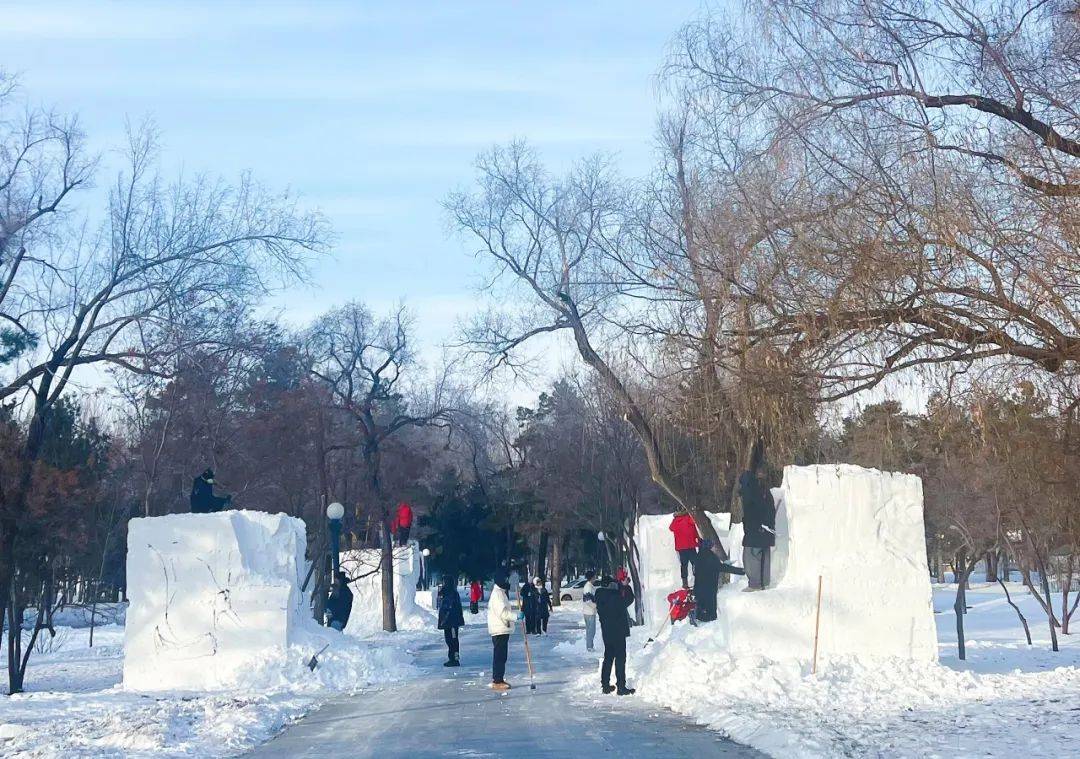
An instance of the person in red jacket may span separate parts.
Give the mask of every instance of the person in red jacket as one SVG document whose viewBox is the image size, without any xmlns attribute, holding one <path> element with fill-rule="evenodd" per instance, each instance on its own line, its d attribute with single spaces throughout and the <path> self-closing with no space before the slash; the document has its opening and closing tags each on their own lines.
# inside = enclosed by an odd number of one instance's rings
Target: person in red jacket
<svg viewBox="0 0 1080 759">
<path fill-rule="evenodd" d="M 483 598 L 483 589 L 482 585 L 479 581 L 475 580 L 471 582 L 470 591 L 470 610 L 471 614 L 477 614 L 479 610 L 478 604 Z"/>
<path fill-rule="evenodd" d="M 413 513 L 411 507 L 405 502 L 400 502 L 397 508 L 395 519 L 393 523 L 393 528 L 397 541 L 399 547 L 407 545 L 413 519 Z"/>
<path fill-rule="evenodd" d="M 689 588 L 688 575 L 688 567 L 695 560 L 699 539 L 696 524 L 691 516 L 684 512 L 676 515 L 668 528 L 674 533 L 675 548 L 679 556 L 682 584 L 684 588 Z"/>
</svg>

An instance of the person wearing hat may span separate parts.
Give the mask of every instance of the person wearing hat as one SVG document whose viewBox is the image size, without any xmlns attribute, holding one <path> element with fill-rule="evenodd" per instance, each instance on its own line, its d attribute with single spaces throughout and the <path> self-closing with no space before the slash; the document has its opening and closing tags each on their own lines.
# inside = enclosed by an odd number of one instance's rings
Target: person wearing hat
<svg viewBox="0 0 1080 759">
<path fill-rule="evenodd" d="M 438 614 L 437 625 L 438 629 L 443 630 L 448 652 L 448 659 L 444 666 L 451 667 L 460 666 L 460 628 L 465 625 L 460 597 L 456 587 L 456 572 L 445 575 L 442 587 L 438 595 Z"/>
<path fill-rule="evenodd" d="M 629 585 L 617 583 L 611 576 L 606 576 L 601 579 L 601 587 L 596 590 L 594 596 L 601 629 L 601 636 L 604 643 L 604 654 L 601 672 L 602 692 L 606 694 L 616 691 L 618 695 L 631 695 L 636 691 L 626 685 L 626 641 L 630 633 L 630 622 L 627 609 L 634 603 L 635 597 Z M 611 669 L 614 664 L 617 688 L 610 687 Z"/>
<path fill-rule="evenodd" d="M 214 474 L 212 468 L 208 468 L 194 479 L 189 499 L 190 503 L 191 513 L 212 513 L 222 511 L 231 504 L 231 496 L 218 497 L 213 494 Z"/>
<path fill-rule="evenodd" d="M 549 625 L 550 613 L 553 608 L 551 593 L 546 587 L 543 578 L 537 576 L 534 581 L 537 603 L 537 617 L 536 630 L 537 634 L 547 634 Z"/>
<path fill-rule="evenodd" d="M 501 569 L 495 572 L 493 587 L 489 597 L 487 622 L 493 645 L 492 688 L 497 691 L 507 691 L 511 686 L 504 680 L 509 638 L 513 630 L 515 620 L 523 619 L 524 613 L 515 613 L 511 605 L 508 594 L 510 586 L 509 576 L 505 570 Z"/>
</svg>

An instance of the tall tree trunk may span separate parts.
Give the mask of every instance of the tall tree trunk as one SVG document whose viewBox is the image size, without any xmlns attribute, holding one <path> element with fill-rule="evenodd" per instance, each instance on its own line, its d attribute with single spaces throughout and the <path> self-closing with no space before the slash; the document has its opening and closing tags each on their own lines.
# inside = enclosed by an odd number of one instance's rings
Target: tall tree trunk
<svg viewBox="0 0 1080 759">
<path fill-rule="evenodd" d="M 561 583 L 563 571 L 562 564 L 562 550 L 564 537 L 560 535 L 556 535 L 552 545 L 551 573 L 552 595 L 552 603 L 556 606 L 561 606 Z"/>
<path fill-rule="evenodd" d="M 546 564 L 549 542 L 549 535 L 548 531 L 544 530 L 540 533 L 538 544 L 536 570 L 536 577 L 545 578 Z"/>
<path fill-rule="evenodd" d="M 966 557 L 963 553 L 956 556 L 956 564 L 954 568 L 954 574 L 957 581 L 957 589 L 954 604 L 954 610 L 956 618 L 956 627 L 958 639 L 958 651 L 960 660 L 966 660 L 966 654 L 964 628 L 964 616 L 966 612 L 966 594 L 965 589 L 968 573 L 966 565 Z"/>
</svg>

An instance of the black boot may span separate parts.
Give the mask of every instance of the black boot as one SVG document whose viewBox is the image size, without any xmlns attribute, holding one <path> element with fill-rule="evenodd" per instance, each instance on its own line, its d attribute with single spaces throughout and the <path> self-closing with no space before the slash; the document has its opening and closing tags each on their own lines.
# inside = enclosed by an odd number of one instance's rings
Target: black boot
<svg viewBox="0 0 1080 759">
<path fill-rule="evenodd" d="M 632 695 L 636 692 L 635 689 L 623 686 L 620 686 L 617 691 L 617 695 L 622 696 L 628 695 Z"/>
<path fill-rule="evenodd" d="M 603 694 L 609 694 L 615 691 L 615 688 L 606 684 L 602 684 L 602 690 Z"/>
</svg>

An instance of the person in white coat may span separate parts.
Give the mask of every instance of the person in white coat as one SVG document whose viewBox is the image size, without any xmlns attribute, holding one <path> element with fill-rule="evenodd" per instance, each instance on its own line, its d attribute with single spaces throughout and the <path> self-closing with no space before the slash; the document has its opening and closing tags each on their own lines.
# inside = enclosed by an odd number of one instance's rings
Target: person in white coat
<svg viewBox="0 0 1080 759">
<path fill-rule="evenodd" d="M 511 686 L 504 680 L 509 638 L 513 630 L 515 621 L 524 616 L 514 611 L 509 600 L 508 593 L 510 582 L 506 570 L 498 570 L 495 574 L 493 587 L 488 602 L 488 628 L 493 644 L 492 689 L 499 691 L 509 690 Z"/>
<path fill-rule="evenodd" d="M 582 607 L 585 626 L 585 634 L 586 648 L 588 652 L 593 652 L 597 621 L 596 614 L 595 594 L 596 590 L 594 583 L 596 575 L 595 571 L 589 570 L 585 572 L 586 582 L 583 589 Z"/>
</svg>

